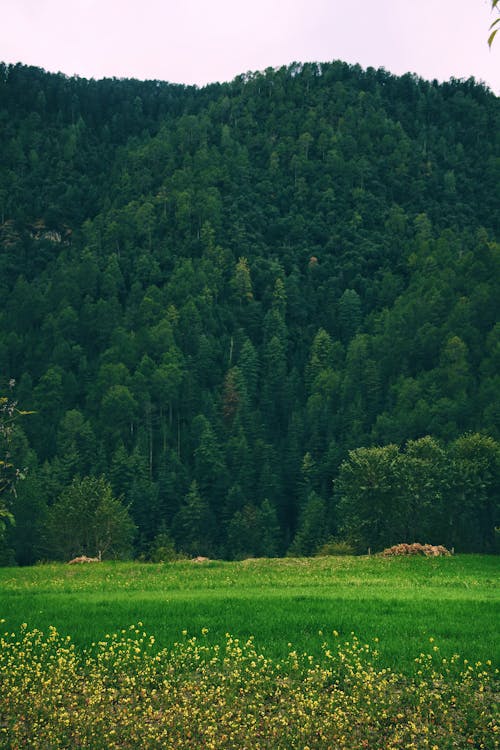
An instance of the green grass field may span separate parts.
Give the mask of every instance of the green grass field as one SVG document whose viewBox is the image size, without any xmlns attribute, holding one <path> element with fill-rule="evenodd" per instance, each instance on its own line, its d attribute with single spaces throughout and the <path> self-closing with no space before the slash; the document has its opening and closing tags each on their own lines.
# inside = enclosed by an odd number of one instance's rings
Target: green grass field
<svg viewBox="0 0 500 750">
<path fill-rule="evenodd" d="M 457 653 L 471 661 L 491 659 L 495 664 L 500 661 L 498 630 L 499 601 L 498 580 L 499 558 L 473 555 L 444 558 L 367 558 L 339 557 L 196 563 L 186 561 L 167 564 L 105 563 L 79 566 L 57 565 L 0 569 L 0 618 L 5 619 L 3 630 L 16 630 L 22 622 L 46 632 L 51 624 L 61 633 L 70 636 L 77 647 L 84 647 L 110 633 L 140 621 L 161 647 L 175 643 L 186 629 L 189 635 L 199 634 L 202 628 L 208 628 L 207 641 L 220 644 L 226 632 L 243 639 L 254 635 L 256 646 L 271 657 L 283 657 L 289 650 L 288 644 L 299 650 L 317 654 L 325 637 L 335 629 L 343 636 L 354 632 L 363 642 L 378 638 L 382 664 L 408 672 L 416 656 L 428 647 L 430 637 L 434 638 L 444 656 Z"/>
</svg>

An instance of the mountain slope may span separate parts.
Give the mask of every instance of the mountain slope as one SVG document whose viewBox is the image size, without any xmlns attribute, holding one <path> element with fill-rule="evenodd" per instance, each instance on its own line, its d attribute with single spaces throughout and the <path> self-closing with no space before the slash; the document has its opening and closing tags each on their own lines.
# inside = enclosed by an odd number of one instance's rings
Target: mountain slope
<svg viewBox="0 0 500 750">
<path fill-rule="evenodd" d="M 153 82 L 70 79 L 19 66 L 2 67 L 0 79 L 0 125 L 5 148 L 0 156 L 1 240 L 0 260 L 2 292 L 0 355 L 2 376 L 17 380 L 16 398 L 38 414 L 23 421 L 18 452 L 31 471 L 20 491 L 36 506 L 13 532 L 12 543 L 21 562 L 58 554 L 45 532 L 51 505 L 76 475 L 105 474 L 127 504 L 138 528 L 137 551 L 147 554 L 155 537 L 172 535 L 179 549 L 232 556 L 283 552 L 308 525 L 317 530 L 303 552 L 346 528 L 332 482 L 350 449 L 416 440 L 430 434 L 447 447 L 468 431 L 481 431 L 499 440 L 498 322 L 500 129 L 498 99 L 474 81 L 441 84 L 335 63 L 298 65 L 246 76 L 201 90 Z M 40 522 L 39 539 L 23 541 L 23 523 L 34 523 L 34 515 Z"/>
</svg>

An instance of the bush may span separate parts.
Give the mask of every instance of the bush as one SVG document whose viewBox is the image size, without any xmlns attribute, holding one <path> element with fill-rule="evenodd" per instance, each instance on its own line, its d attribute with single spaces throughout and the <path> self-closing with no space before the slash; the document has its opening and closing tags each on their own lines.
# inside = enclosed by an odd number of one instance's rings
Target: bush
<svg viewBox="0 0 500 750">
<path fill-rule="evenodd" d="M 316 557 L 329 556 L 343 556 L 354 555 L 356 552 L 354 546 L 346 540 L 338 540 L 331 538 L 325 543 L 319 546 L 315 554 Z"/>
<path fill-rule="evenodd" d="M 168 531 L 163 531 L 158 533 L 150 546 L 148 559 L 152 562 L 156 563 L 165 562 L 172 562 L 181 559 L 185 559 L 185 556 L 176 551 L 174 540 Z"/>
</svg>

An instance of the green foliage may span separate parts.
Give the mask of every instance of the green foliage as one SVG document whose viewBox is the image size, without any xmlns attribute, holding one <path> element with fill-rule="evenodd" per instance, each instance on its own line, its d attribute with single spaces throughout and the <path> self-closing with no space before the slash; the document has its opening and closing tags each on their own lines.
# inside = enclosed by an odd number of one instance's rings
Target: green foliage
<svg viewBox="0 0 500 750">
<path fill-rule="evenodd" d="M 11 438 L 12 424 L 15 409 L 15 405 L 9 401 L 8 397 L 0 397 L 0 434 L 2 454 L 0 461 L 0 490 L 1 496 L 12 488 L 16 478 L 16 470 L 10 459 L 9 443 Z M 13 518 L 3 497 L 0 503 L 0 531 L 3 532 L 5 520 L 13 522 Z"/>
<path fill-rule="evenodd" d="M 496 551 L 495 542 L 495 528 L 500 525 L 500 444 L 491 438 L 480 434 L 467 434 L 455 441 L 450 448 L 453 475 L 452 479 L 450 509 L 454 513 L 456 520 L 453 530 L 453 540 L 458 548 L 468 551 L 479 549 L 486 551 Z"/>
<path fill-rule="evenodd" d="M 418 541 L 455 547 L 459 551 L 476 551 L 493 552 L 495 548 L 495 529 L 500 519 L 500 506 L 498 502 L 498 486 L 500 446 L 494 439 L 476 433 L 463 436 L 446 448 L 430 437 L 408 442 L 404 451 L 400 451 L 396 445 L 357 449 L 349 453 L 349 458 L 342 463 L 334 486 L 339 498 L 338 514 L 341 532 L 361 550 L 369 548 L 375 551 L 403 542 Z"/>
<path fill-rule="evenodd" d="M 19 562 L 61 555 L 44 532 L 44 515 L 78 476 L 105 476 L 127 505 L 138 528 L 134 552 L 145 556 L 162 529 L 191 554 L 206 542 L 211 554 L 251 555 L 284 553 L 293 543 L 311 555 L 321 541 L 303 515 L 311 492 L 322 498 L 327 537 L 344 527 L 353 543 L 378 545 L 415 535 L 471 550 L 493 549 L 493 489 L 484 489 L 482 463 L 450 446 L 469 433 L 499 441 L 500 410 L 498 301 L 500 297 L 498 104 L 495 96 L 474 80 L 439 83 L 336 62 L 321 64 L 295 64 L 200 89 L 154 82 L 68 78 L 21 65 L 0 65 L 0 294 L 0 357 L 3 378 L 15 377 L 22 406 L 38 411 L 16 434 L 16 466 L 33 465 L 41 503 L 34 501 L 35 484 L 11 511 L 21 525 L 16 539 L 8 538 Z M 333 496 L 330 488 L 350 450 L 398 445 L 398 477 L 371 456 L 369 470 L 386 477 L 385 498 L 373 487 L 374 506 L 356 478 Z M 197 521 L 186 521 L 185 499 L 194 480 L 204 509 Z M 29 514 L 45 545 L 45 553 L 28 532 Z M 459 501 L 442 487 L 452 485 L 455 465 Z M 380 518 L 371 532 L 366 524 L 376 505 Z M 308 474 L 302 472 L 304 455 L 309 457 Z"/>
<path fill-rule="evenodd" d="M 109 483 L 102 477 L 86 477 L 80 480 L 77 476 L 49 510 L 48 529 L 50 549 L 57 558 L 67 561 L 78 555 L 86 555 L 92 557 L 102 556 L 103 559 L 125 558 L 131 555 L 132 544 L 136 529 L 128 511 L 118 499 L 113 496 Z"/>
<path fill-rule="evenodd" d="M 326 512 L 326 502 L 313 491 L 308 496 L 305 506 L 299 519 L 299 526 L 289 550 L 289 555 L 294 556 L 305 556 L 312 555 L 321 545 L 325 543 L 328 536 L 328 530 Z"/>
<path fill-rule="evenodd" d="M 15 497 L 12 502 L 12 512 L 15 519 L 15 524 L 7 530 L 7 538 L 14 551 L 16 562 L 20 565 L 34 565 L 37 561 L 45 559 L 49 548 L 47 536 L 48 511 L 47 488 L 42 473 L 34 467 L 30 467 L 25 480 L 19 484 Z"/>
<path fill-rule="evenodd" d="M 339 511 L 341 533 L 355 544 L 358 550 L 366 552 L 368 548 L 381 549 L 390 545 L 394 536 L 399 540 L 404 529 L 405 514 L 400 502 L 400 478 L 399 471 L 400 455 L 397 445 L 389 445 L 384 447 L 362 448 L 351 451 L 348 460 L 341 465 L 336 485 L 336 490 L 340 496 Z"/>
<path fill-rule="evenodd" d="M 338 556 L 353 555 L 355 552 L 355 547 L 346 541 L 331 538 L 326 542 L 318 547 L 314 555 L 318 557 L 327 556 Z"/>
<path fill-rule="evenodd" d="M 246 503 L 241 510 L 236 511 L 228 523 L 227 532 L 226 555 L 232 559 L 242 559 L 252 557 L 276 557 L 280 547 L 280 532 L 276 510 L 266 498 L 259 508 Z"/>
<path fill-rule="evenodd" d="M 151 562 L 157 563 L 164 562 L 171 562 L 177 560 L 182 559 L 182 555 L 176 551 L 175 544 L 171 534 L 166 530 L 161 530 L 155 537 L 150 546 L 149 554 L 148 556 Z"/>
<path fill-rule="evenodd" d="M 201 496 L 195 479 L 191 484 L 189 490 L 179 510 L 173 519 L 172 528 L 177 548 L 185 554 L 193 557 L 198 556 L 213 556 L 215 552 L 215 542 L 216 528 L 215 519 L 207 501 Z"/>
<path fill-rule="evenodd" d="M 17 407 L 17 402 L 13 400 L 11 396 L 0 396 L 0 538 L 2 538 L 6 527 L 6 523 L 15 523 L 14 516 L 11 510 L 12 497 L 15 493 L 15 486 L 18 480 L 24 478 L 24 474 L 15 464 L 15 458 L 16 438 L 20 438 L 15 425 L 17 417 L 33 413 L 26 411 L 20 411 Z M 15 381 L 11 380 L 9 384 L 12 390 Z"/>
</svg>

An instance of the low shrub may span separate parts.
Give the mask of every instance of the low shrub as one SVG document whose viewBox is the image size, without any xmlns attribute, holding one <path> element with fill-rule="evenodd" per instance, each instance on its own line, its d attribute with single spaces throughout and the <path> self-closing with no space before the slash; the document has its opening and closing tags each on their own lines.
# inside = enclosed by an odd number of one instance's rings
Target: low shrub
<svg viewBox="0 0 500 750">
<path fill-rule="evenodd" d="M 355 549 L 353 545 L 344 540 L 330 539 L 318 548 L 315 554 L 316 557 L 329 556 L 338 556 L 355 555 Z"/>
</svg>

